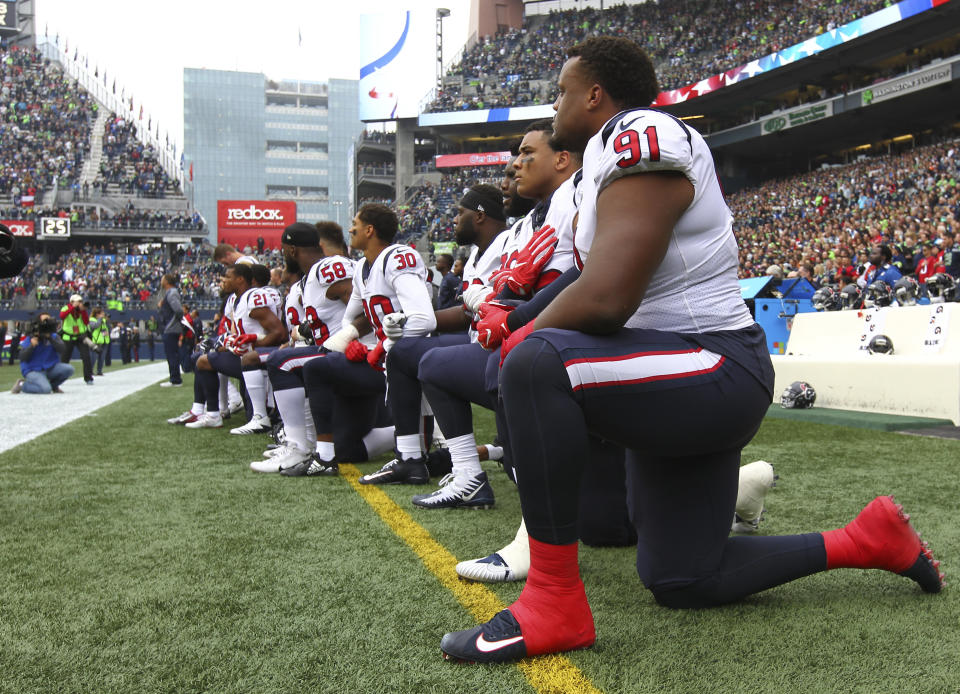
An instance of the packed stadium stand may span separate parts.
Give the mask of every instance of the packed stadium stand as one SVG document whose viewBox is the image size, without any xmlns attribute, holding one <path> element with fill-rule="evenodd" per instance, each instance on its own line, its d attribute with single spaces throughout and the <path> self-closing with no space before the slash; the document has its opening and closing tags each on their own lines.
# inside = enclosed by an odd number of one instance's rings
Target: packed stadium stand
<svg viewBox="0 0 960 694">
<path fill-rule="evenodd" d="M 477 42 L 445 76 L 443 88 L 428 111 L 449 111 L 524 106 L 553 102 L 554 85 L 565 58 L 565 48 L 592 35 L 626 36 L 643 46 L 652 58 L 663 90 L 684 86 L 793 44 L 799 35 L 814 36 L 889 5 L 883 0 L 857 0 L 840 3 L 794 1 L 778 3 L 743 1 L 734 3 L 682 0 L 616 6 L 602 11 L 594 8 L 574 9 L 527 17 L 521 28 L 514 28 Z"/>
</svg>

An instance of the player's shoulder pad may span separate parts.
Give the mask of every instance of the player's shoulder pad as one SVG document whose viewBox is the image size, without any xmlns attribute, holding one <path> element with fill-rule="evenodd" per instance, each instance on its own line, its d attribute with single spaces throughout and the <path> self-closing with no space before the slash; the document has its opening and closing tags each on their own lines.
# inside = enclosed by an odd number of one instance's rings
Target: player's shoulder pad
<svg viewBox="0 0 960 694">
<path fill-rule="evenodd" d="M 603 150 L 596 176 L 599 190 L 623 175 L 654 171 L 679 171 L 691 177 L 693 158 L 693 134 L 687 125 L 674 116 L 652 108 L 641 108 L 623 112 L 609 121 L 601 132 Z"/>
</svg>

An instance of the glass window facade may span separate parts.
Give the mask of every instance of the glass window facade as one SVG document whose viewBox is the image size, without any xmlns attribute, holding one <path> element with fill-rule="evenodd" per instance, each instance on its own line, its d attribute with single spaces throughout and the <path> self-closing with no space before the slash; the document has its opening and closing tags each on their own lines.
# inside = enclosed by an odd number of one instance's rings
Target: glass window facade
<svg viewBox="0 0 960 694">
<path fill-rule="evenodd" d="M 331 80 L 327 82 L 269 81 L 263 74 L 186 68 L 184 72 L 184 153 L 186 165 L 193 164 L 193 202 L 210 225 L 210 241 L 216 243 L 217 200 L 291 199 L 297 202 L 297 218 L 308 223 L 330 218 L 348 227 L 353 208 L 352 172 L 353 166 L 352 144 L 363 128 L 358 115 L 357 80 Z"/>
</svg>

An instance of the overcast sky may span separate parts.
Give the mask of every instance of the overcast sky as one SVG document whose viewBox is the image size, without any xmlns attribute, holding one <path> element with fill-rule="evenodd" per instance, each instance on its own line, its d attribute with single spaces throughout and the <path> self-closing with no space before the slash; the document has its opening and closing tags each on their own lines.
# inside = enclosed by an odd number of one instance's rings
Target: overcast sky
<svg viewBox="0 0 960 694">
<path fill-rule="evenodd" d="M 122 87 L 135 96 L 135 111 L 142 101 L 146 111 L 179 145 L 182 141 L 183 67 L 261 72 L 274 79 L 325 80 L 329 78 L 359 79 L 358 28 L 360 15 L 404 9 L 447 7 L 452 15 L 444 20 L 444 62 L 461 49 L 467 38 L 470 0 L 271 0 L 254 2 L 250 0 L 169 0 L 149 3 L 130 0 L 36 0 L 36 31 L 40 42 L 47 31 L 51 40 L 58 33 L 61 47 L 68 41 L 70 56 L 78 47 L 81 58 L 89 54 L 90 68 L 106 66 L 111 83 L 116 75 L 118 95 Z M 432 63 L 423 69 L 432 76 L 436 66 Z"/>
</svg>

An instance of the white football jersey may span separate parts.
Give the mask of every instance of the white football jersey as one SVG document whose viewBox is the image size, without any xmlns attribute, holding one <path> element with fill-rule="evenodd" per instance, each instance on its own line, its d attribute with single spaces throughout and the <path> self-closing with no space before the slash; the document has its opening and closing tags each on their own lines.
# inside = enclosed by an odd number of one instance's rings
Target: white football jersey
<svg viewBox="0 0 960 694">
<path fill-rule="evenodd" d="M 321 344 L 341 326 L 345 308 L 345 304 L 341 301 L 327 298 L 327 291 L 334 284 L 339 281 L 353 278 L 355 267 L 354 260 L 341 256 L 330 256 L 322 259 L 313 265 L 304 278 L 303 300 L 305 313 L 314 327 L 314 339 L 317 344 Z"/>
<path fill-rule="evenodd" d="M 273 310 L 275 314 L 282 322 L 284 319 L 284 313 L 283 309 L 284 305 L 284 300 L 278 289 L 273 286 L 267 286 L 262 288 L 266 295 L 268 300 L 268 304 Z"/>
<path fill-rule="evenodd" d="M 490 286 L 490 276 L 501 268 L 502 260 L 505 253 L 507 244 L 512 240 L 510 230 L 505 229 L 494 238 L 483 254 L 478 256 L 479 250 L 476 245 L 472 246 L 469 256 L 463 267 L 463 274 L 462 289 L 465 290 L 470 284 L 482 284 Z"/>
<path fill-rule="evenodd" d="M 575 238 L 575 262 L 582 268 L 588 257 L 597 224 L 596 198 L 609 185 L 622 176 L 648 172 L 673 171 L 682 173 L 694 186 L 694 198 L 675 226 L 665 255 L 646 289 L 642 302 L 625 326 L 685 333 L 694 333 L 733 330 L 749 327 L 754 322 L 742 299 L 737 279 L 738 250 L 732 227 L 732 216 L 724 200 L 710 150 L 701 136 L 676 118 L 655 109 L 641 108 L 616 114 L 588 143 L 584 155 L 582 198 Z"/>
<path fill-rule="evenodd" d="M 423 298 L 427 306 L 431 306 L 429 291 L 426 284 L 426 269 L 419 254 L 411 247 L 399 243 L 385 248 L 371 265 L 365 258 L 358 262 L 353 279 L 354 285 L 350 303 L 361 302 L 363 310 L 375 332 L 367 335 L 362 340 L 370 346 L 385 338 L 382 328 L 382 318 L 386 315 L 403 310 L 402 304 L 394 287 L 397 279 L 402 275 L 415 275 L 423 285 Z M 429 318 L 433 318 L 432 307 Z"/>
<path fill-rule="evenodd" d="M 223 312 L 223 324 L 227 333 L 234 333 L 235 320 L 234 319 L 234 310 L 237 297 L 236 293 L 231 293 L 226 299 Z"/>
<path fill-rule="evenodd" d="M 255 334 L 259 337 L 263 337 L 267 333 L 260 323 L 250 315 L 252 311 L 263 308 L 276 312 L 275 302 L 268 288 L 250 288 L 237 298 L 234 303 L 233 316 L 236 334 Z M 277 294 L 275 289 L 272 294 Z"/>
<path fill-rule="evenodd" d="M 564 181 L 553 193 L 549 199 L 539 204 L 512 228 L 510 236 L 505 245 L 503 267 L 510 268 L 516 261 L 517 255 L 536 233 L 546 226 L 550 226 L 557 230 L 558 240 L 554 254 L 542 270 L 537 288 L 541 288 L 574 265 L 573 245 L 573 220 L 577 213 L 578 185 L 582 177 L 580 171 Z"/>
<path fill-rule="evenodd" d="M 291 336 L 297 335 L 299 325 L 303 322 L 304 316 L 304 309 L 302 300 L 303 288 L 301 280 L 292 284 L 289 289 L 285 302 L 284 318 L 288 331 Z"/>
</svg>

